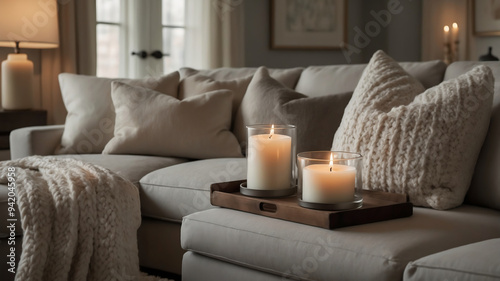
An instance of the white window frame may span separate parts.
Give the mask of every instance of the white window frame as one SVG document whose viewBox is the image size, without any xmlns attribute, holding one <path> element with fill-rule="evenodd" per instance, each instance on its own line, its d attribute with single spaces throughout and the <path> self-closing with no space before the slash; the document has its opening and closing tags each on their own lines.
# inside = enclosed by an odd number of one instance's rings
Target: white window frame
<svg viewBox="0 0 500 281">
<path fill-rule="evenodd" d="M 120 31 L 119 38 L 120 50 L 119 77 L 136 78 L 142 78 L 148 76 L 157 76 L 163 74 L 163 60 L 152 60 L 149 56 L 146 60 L 142 60 L 135 56 L 130 53 L 144 50 L 149 53 L 156 50 L 163 51 L 162 44 L 163 28 L 182 28 L 186 31 L 186 22 L 182 25 L 163 25 L 162 18 L 161 0 L 120 0 L 120 18 L 119 23 L 102 21 L 96 21 L 96 30 L 98 25 L 108 25 L 119 26 Z M 142 25 L 142 29 L 153 28 L 157 28 L 156 33 L 161 36 L 151 36 L 150 34 L 143 34 L 141 30 L 134 30 L 134 28 L 141 28 Z M 155 18 L 150 16 L 148 11 L 154 12 L 159 11 L 159 17 Z M 135 12 L 143 10 L 142 17 Z M 148 39 L 139 39 L 145 35 Z M 150 21 L 145 21 L 140 18 L 146 18 Z M 138 38 L 133 39 L 135 33 Z M 187 60 L 184 56 L 183 61 Z M 140 43 L 144 43 L 142 47 Z"/>
</svg>

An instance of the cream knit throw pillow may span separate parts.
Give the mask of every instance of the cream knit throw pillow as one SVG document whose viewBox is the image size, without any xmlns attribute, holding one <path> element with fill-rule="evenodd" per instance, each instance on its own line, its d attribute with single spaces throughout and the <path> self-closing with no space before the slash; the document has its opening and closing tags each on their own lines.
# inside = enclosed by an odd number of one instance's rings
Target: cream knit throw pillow
<svg viewBox="0 0 500 281">
<path fill-rule="evenodd" d="M 453 208 L 461 205 L 470 183 L 476 161 L 488 128 L 492 104 L 493 88 L 493 78 L 491 70 L 484 66 L 479 66 L 458 78 L 446 81 L 425 91 L 423 86 L 383 52 L 378 50 L 374 55 L 364 72 L 345 111 L 341 124 L 335 135 L 331 150 L 339 150 L 360 152 L 363 156 L 363 188 L 408 194 L 411 202 L 415 205 L 443 209 Z"/>
</svg>

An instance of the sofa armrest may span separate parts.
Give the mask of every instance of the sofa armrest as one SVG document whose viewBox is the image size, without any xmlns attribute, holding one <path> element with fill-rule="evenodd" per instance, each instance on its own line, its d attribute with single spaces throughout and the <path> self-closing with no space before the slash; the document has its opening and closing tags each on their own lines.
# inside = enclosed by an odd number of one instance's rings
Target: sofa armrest
<svg viewBox="0 0 500 281">
<path fill-rule="evenodd" d="M 64 128 L 64 125 L 51 125 L 49 126 L 36 126 L 17 129 L 12 131 L 10 135 L 10 140 L 11 160 L 33 155 L 52 155 L 60 143 Z"/>
</svg>

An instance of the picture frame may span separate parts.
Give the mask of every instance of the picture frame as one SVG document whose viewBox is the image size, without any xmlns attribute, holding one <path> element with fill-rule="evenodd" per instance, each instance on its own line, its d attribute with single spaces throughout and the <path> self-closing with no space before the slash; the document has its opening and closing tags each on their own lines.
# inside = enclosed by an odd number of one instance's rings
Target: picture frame
<svg viewBox="0 0 500 281">
<path fill-rule="evenodd" d="M 270 14 L 271 32 L 270 45 L 271 49 L 291 49 L 314 50 L 341 49 L 347 40 L 347 0 L 271 0 L 271 10 Z"/>
<path fill-rule="evenodd" d="M 500 0 L 473 0 L 473 30 L 475 36 L 500 36 Z"/>
</svg>

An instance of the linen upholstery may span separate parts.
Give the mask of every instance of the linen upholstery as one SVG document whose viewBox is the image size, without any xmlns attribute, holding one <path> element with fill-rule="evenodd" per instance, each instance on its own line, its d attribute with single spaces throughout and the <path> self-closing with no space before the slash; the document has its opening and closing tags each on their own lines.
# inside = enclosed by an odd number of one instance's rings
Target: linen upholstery
<svg viewBox="0 0 500 281">
<path fill-rule="evenodd" d="M 205 210 L 213 207 L 210 203 L 210 184 L 215 183 L 246 179 L 247 164 L 245 158 L 219 158 L 194 161 L 180 164 L 157 170 L 150 173 L 143 177 L 140 181 L 140 187 L 142 211 L 143 216 L 165 220 L 180 222 L 183 216 L 196 212 Z"/>
<path fill-rule="evenodd" d="M 354 151 L 363 154 L 363 185 L 365 189 L 381 190 L 408 194 L 411 202 L 415 205 L 443 209 L 455 208 L 462 203 L 470 183 L 477 158 L 488 129 L 493 93 L 493 78 L 490 68 L 483 66 L 477 67 L 456 79 L 446 81 L 424 92 L 424 87 L 381 50 L 374 54 L 361 79 L 345 112 L 340 126 L 335 135 L 331 150 Z"/>
<path fill-rule="evenodd" d="M 405 267 L 409 262 L 430 254 L 466 244 L 499 237 L 500 233 L 500 213 L 490 209 L 467 205 L 444 212 L 425 208 L 415 208 L 411 217 L 355 226 L 329 230 L 222 208 L 211 209 L 184 217 L 181 232 L 181 244 L 184 249 L 203 255 L 235 264 L 239 264 L 252 269 L 287 276 L 291 279 L 298 280 L 342 280 L 401 280 Z M 220 280 L 225 280 L 224 273 L 220 272 Z"/>
<path fill-rule="evenodd" d="M 181 100 L 212 91 L 223 89 L 231 90 L 233 92 L 232 117 L 234 119 L 247 88 L 253 76 L 248 76 L 231 80 L 215 80 L 207 76 L 197 74 L 195 75 L 189 76 L 181 80 L 179 87 L 178 98 Z"/>
<path fill-rule="evenodd" d="M 295 90 L 310 96 L 314 97 L 346 92 L 354 90 L 367 64 L 359 64 L 357 65 L 340 65 L 318 66 L 310 66 L 304 69 L 296 85 Z M 407 72 L 421 82 L 425 88 L 429 88 L 439 84 L 441 82 L 446 69 L 446 64 L 439 60 L 434 61 L 420 62 L 403 62 L 398 64 Z"/>
<path fill-rule="evenodd" d="M 297 147 L 296 152 L 329 150 L 335 133 L 341 122 L 344 111 L 352 95 L 352 91 L 338 94 L 319 97 L 306 97 L 292 100 L 275 106 L 274 110 L 281 121 L 285 124 L 294 124 L 297 128 Z M 285 98 L 281 97 L 279 102 L 283 102 Z"/>
<path fill-rule="evenodd" d="M 232 92 L 228 90 L 222 90 L 210 92 L 203 95 L 195 96 L 181 101 L 177 99 L 146 88 L 132 86 L 118 82 L 113 82 L 113 89 L 112 93 L 113 103 L 116 109 L 116 118 L 114 136 L 108 143 L 103 151 L 104 154 L 130 154 L 178 157 L 197 159 L 225 157 L 242 157 L 237 140 L 230 131 L 231 117 Z"/>
<path fill-rule="evenodd" d="M 91 163 L 108 169 L 129 180 L 137 186 L 139 186 L 139 180 L 146 175 L 159 169 L 187 162 L 187 159 L 168 157 L 147 156 L 141 155 L 122 155 L 100 154 L 79 154 L 77 155 L 59 155 L 56 157 L 67 158 L 71 158 L 85 162 Z"/>
<path fill-rule="evenodd" d="M 272 281 L 289 280 L 289 279 L 260 271 L 253 270 L 249 268 L 245 267 L 245 265 L 240 266 L 230 263 L 225 262 L 192 252 L 188 252 L 183 256 L 182 277 L 182 281 L 197 281 L 201 280 L 206 281 L 234 280 L 243 281 L 252 281 L 259 280 Z M 222 272 L 224 276 L 222 277 Z"/>
<path fill-rule="evenodd" d="M 64 125 L 50 125 L 46 126 L 36 126 L 20 128 L 12 131 L 9 137 L 11 157 L 12 160 L 33 155 L 53 155 L 56 149 L 60 144 L 62 135 L 64 131 Z"/>
<path fill-rule="evenodd" d="M 470 187 L 465 200 L 469 203 L 500 210 L 500 174 L 499 172 L 500 162 L 500 69 L 499 62 L 456 62 L 448 66 L 444 79 L 447 80 L 455 78 L 479 65 L 484 65 L 489 67 L 493 73 L 495 78 L 493 105 L 488 133 L 483 144 L 482 149 L 477 161 Z"/>
<path fill-rule="evenodd" d="M 207 76 L 215 80 L 232 80 L 237 78 L 241 78 L 253 75 L 258 68 L 247 67 L 243 68 L 221 68 L 206 70 L 198 70 L 191 68 L 186 67 L 179 70 L 182 79 L 197 74 Z M 293 89 L 296 85 L 299 78 L 304 68 L 296 67 L 298 68 L 278 69 L 269 69 L 270 75 L 284 85 L 289 88 Z"/>
<path fill-rule="evenodd" d="M 113 79 L 63 73 L 59 75 L 59 80 L 63 101 L 68 112 L 66 119 L 60 147 L 57 148 L 56 154 L 78 154 L 101 153 L 107 143 L 113 136 L 113 132 L 115 120 L 115 113 L 111 97 L 111 83 L 114 81 L 119 81 L 133 85 L 145 87 L 176 98 L 179 79 L 179 72 L 174 72 L 167 75 L 156 78 L 134 79 Z"/>
<path fill-rule="evenodd" d="M 404 280 L 410 281 L 423 280 L 430 281 L 434 280 L 438 281 L 445 280 L 462 280 L 489 281 L 500 280 L 500 267 L 498 263 L 500 260 L 500 239 L 497 238 L 479 242 L 455 248 L 424 257 L 415 261 L 410 262 L 404 272 Z"/>
</svg>

